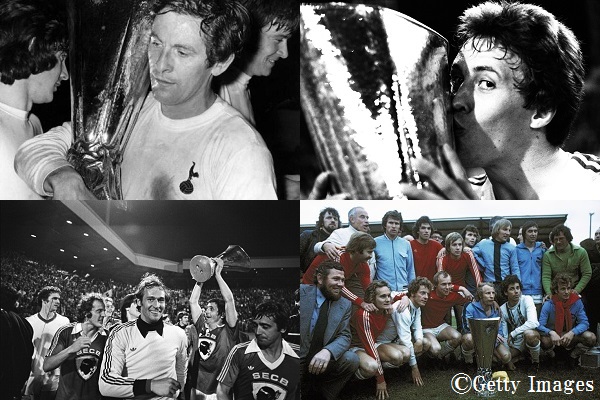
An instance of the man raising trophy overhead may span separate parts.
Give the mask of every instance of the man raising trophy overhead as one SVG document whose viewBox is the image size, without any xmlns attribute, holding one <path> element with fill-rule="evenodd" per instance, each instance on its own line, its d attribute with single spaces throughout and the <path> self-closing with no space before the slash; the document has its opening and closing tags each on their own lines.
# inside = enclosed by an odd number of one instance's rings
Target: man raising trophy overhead
<svg viewBox="0 0 600 400">
<path fill-rule="evenodd" d="M 190 263 L 190 272 L 196 282 L 189 301 L 193 324 L 191 331 L 193 349 L 190 358 L 188 373 L 188 381 L 191 387 L 191 399 L 216 399 L 217 377 L 231 348 L 238 342 L 239 333 L 238 318 L 233 295 L 231 290 L 221 275 L 225 264 L 229 266 L 250 268 L 250 259 L 240 246 L 229 246 L 227 250 L 217 257 L 195 256 Z M 206 309 L 203 313 L 199 301 L 203 284 L 214 275 L 223 298 L 212 298 L 207 301 Z"/>
</svg>

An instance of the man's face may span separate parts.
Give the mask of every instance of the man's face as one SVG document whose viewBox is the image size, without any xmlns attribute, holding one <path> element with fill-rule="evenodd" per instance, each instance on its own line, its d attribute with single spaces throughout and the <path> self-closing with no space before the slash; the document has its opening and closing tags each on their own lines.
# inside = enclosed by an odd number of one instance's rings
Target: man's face
<svg viewBox="0 0 600 400">
<path fill-rule="evenodd" d="M 133 301 L 128 308 L 128 313 L 135 318 L 137 318 L 140 316 L 140 312 L 138 309 L 138 304 L 137 299 Z"/>
<path fill-rule="evenodd" d="M 559 232 L 559 233 L 553 236 L 553 244 L 556 250 L 560 252 L 564 252 L 567 248 L 569 245 L 569 243 L 563 232 Z"/>
<path fill-rule="evenodd" d="M 480 300 L 482 305 L 486 306 L 490 306 L 494 304 L 493 303 L 495 299 L 495 291 L 494 287 L 489 285 L 485 285 L 482 289 L 482 293 L 481 298 Z"/>
<path fill-rule="evenodd" d="M 531 227 L 526 230 L 524 238 L 524 241 L 528 243 L 535 243 L 537 239 L 538 235 L 538 228 L 536 227 Z"/>
<path fill-rule="evenodd" d="M 469 247 L 474 247 L 477 242 L 477 236 L 475 232 L 466 231 L 465 234 L 465 245 Z"/>
<path fill-rule="evenodd" d="M 187 326 L 189 323 L 189 316 L 187 315 L 183 315 L 180 320 L 180 325 L 185 326 Z"/>
<path fill-rule="evenodd" d="M 418 308 L 425 306 L 428 300 L 429 295 L 430 291 L 426 286 L 420 286 L 418 291 L 415 293 L 411 295 L 411 299 L 414 305 Z"/>
<path fill-rule="evenodd" d="M 501 243 L 503 243 L 507 242 L 510 238 L 511 230 L 511 226 L 507 225 L 499 229 L 494 239 Z"/>
<path fill-rule="evenodd" d="M 389 310 L 391 307 L 391 293 L 390 288 L 386 286 L 387 287 L 380 287 L 375 290 L 375 294 L 374 305 L 380 310 Z"/>
<path fill-rule="evenodd" d="M 508 302 L 512 304 L 516 304 L 519 300 L 521 296 L 521 288 L 519 283 L 513 283 L 508 286 L 507 293 L 506 292 Z"/>
<path fill-rule="evenodd" d="M 155 98 L 162 104 L 162 112 L 168 117 L 174 119 L 188 118 L 199 114 L 198 108 L 205 105 L 207 95 L 212 77 L 213 68 L 207 67 L 206 47 L 200 35 L 200 19 L 170 11 L 155 17 L 152 27 L 148 52 L 152 91 Z"/>
<path fill-rule="evenodd" d="M 337 217 L 330 212 L 326 212 L 323 218 L 323 227 L 326 231 L 331 232 L 336 229 L 338 228 L 339 221 Z"/>
<path fill-rule="evenodd" d="M 105 300 L 104 304 L 105 306 L 105 314 L 109 316 L 113 314 L 114 310 L 114 306 L 112 301 L 110 300 Z"/>
<path fill-rule="evenodd" d="M 557 288 L 557 294 L 559 298 L 563 301 L 567 301 L 572 293 L 572 289 L 570 284 L 565 284 L 559 283 L 558 287 Z"/>
<path fill-rule="evenodd" d="M 463 250 L 463 242 L 462 238 L 459 238 L 451 243 L 450 246 L 450 252 L 452 256 L 456 258 L 460 257 Z"/>
<path fill-rule="evenodd" d="M 344 272 L 336 269 L 331 269 L 326 277 L 321 276 L 323 275 L 318 275 L 318 280 L 319 284 L 318 286 L 322 293 L 327 299 L 335 301 L 341 297 L 341 291 L 344 286 L 345 277 Z"/>
<path fill-rule="evenodd" d="M 594 237 L 595 243 L 600 245 L 600 229 L 599 229 L 595 232 Z"/>
<path fill-rule="evenodd" d="M 441 244 L 443 243 L 443 238 L 441 234 L 439 233 L 434 233 L 431 235 L 431 239 L 436 241 Z"/>
<path fill-rule="evenodd" d="M 251 57 L 244 72 L 250 76 L 266 76 L 270 75 L 275 62 L 280 59 L 284 59 L 288 57 L 287 41 L 291 35 L 290 31 L 279 29 L 274 25 L 268 26 L 262 27 L 259 38 L 258 49 Z"/>
<path fill-rule="evenodd" d="M 438 284 L 436 287 L 436 291 L 439 297 L 444 297 L 448 296 L 452 288 L 451 276 L 449 275 L 447 276 L 440 276 L 439 281 L 438 279 Z"/>
<path fill-rule="evenodd" d="M 389 218 L 386 223 L 385 228 L 384 226 L 385 232 L 385 234 L 391 239 L 395 239 L 400 233 L 400 221 L 396 219 Z"/>
<path fill-rule="evenodd" d="M 422 240 L 427 241 L 430 239 L 431 233 L 431 228 L 430 224 L 426 223 L 422 223 L 419 228 L 418 233 L 419 238 Z"/>
<path fill-rule="evenodd" d="M 360 253 L 359 254 L 359 262 L 367 262 L 371 259 L 374 249 L 370 248 L 366 249 L 365 249 Z"/>
<path fill-rule="evenodd" d="M 256 325 L 256 340 L 259 348 L 264 349 L 269 348 L 275 343 L 281 340 L 281 332 L 282 331 L 278 330 L 276 322 L 270 317 L 266 316 L 262 316 L 259 318 L 253 320 Z"/>
<path fill-rule="evenodd" d="M 152 287 L 150 288 L 145 288 L 141 306 L 141 317 L 144 322 L 149 323 L 155 323 L 161 320 L 165 307 L 166 302 L 165 293 L 163 289 L 159 287 Z"/>
<path fill-rule="evenodd" d="M 49 305 L 49 311 L 53 312 L 57 312 L 60 306 L 61 297 L 59 293 L 55 292 L 50 294 L 47 300 L 47 302 Z"/>
<path fill-rule="evenodd" d="M 204 313 L 207 322 L 212 322 L 217 323 L 221 320 L 221 316 L 219 313 L 218 307 L 216 303 L 212 302 L 208 303 L 208 304 Z"/>
<path fill-rule="evenodd" d="M 36 104 L 48 103 L 52 101 L 54 94 L 60 85 L 62 80 L 67 80 L 69 76 L 65 61 L 66 57 L 66 53 L 62 51 L 57 51 L 56 55 L 58 62 L 52 69 L 36 74 L 30 75 L 28 82 L 28 93 L 32 102 Z"/>
<path fill-rule="evenodd" d="M 465 168 L 497 166 L 507 162 L 509 154 L 513 159 L 515 154 L 527 150 L 530 146 L 530 121 L 536 110 L 525 110 L 524 105 L 524 98 L 515 87 L 515 80 L 523 79 L 521 69 L 517 67 L 520 59 L 498 47 L 493 47 L 487 51 L 487 42 L 483 41 L 482 52 L 472 48 L 473 41 L 469 41 L 464 45 L 454 61 L 451 72 L 452 90 L 454 94 L 452 105 L 454 113 L 454 131 L 458 156 Z M 481 43 L 476 43 L 477 49 Z"/>
<path fill-rule="evenodd" d="M 359 208 L 355 211 L 355 215 L 349 218 L 350 225 L 356 229 L 356 230 L 361 231 L 367 233 L 370 231 L 369 222 L 369 217 L 367 212 L 363 208 Z"/>
<path fill-rule="evenodd" d="M 94 300 L 91 312 L 91 316 L 88 320 L 94 327 L 98 328 L 102 327 L 103 320 L 105 316 L 105 307 L 103 302 L 98 300 Z"/>
</svg>

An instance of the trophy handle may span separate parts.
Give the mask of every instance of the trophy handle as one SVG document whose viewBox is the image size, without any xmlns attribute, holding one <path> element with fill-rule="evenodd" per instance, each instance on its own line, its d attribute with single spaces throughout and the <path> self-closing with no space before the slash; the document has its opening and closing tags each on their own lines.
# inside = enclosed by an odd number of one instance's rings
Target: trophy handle
<svg viewBox="0 0 600 400">
<path fill-rule="evenodd" d="M 238 271 L 249 271 L 251 267 L 251 262 L 249 257 L 245 251 L 238 245 L 229 245 L 225 251 L 213 258 L 202 255 L 195 255 L 190 261 L 190 274 L 192 275 L 193 279 L 200 283 L 205 282 L 213 276 L 215 271 L 216 263 L 214 259 L 218 258 L 223 259 L 224 267 L 231 268 Z"/>
</svg>

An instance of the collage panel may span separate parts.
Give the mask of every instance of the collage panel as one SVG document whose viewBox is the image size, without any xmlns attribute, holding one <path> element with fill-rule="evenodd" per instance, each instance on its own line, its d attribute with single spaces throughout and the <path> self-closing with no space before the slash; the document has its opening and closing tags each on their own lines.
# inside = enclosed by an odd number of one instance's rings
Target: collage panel
<svg viewBox="0 0 600 400">
<path fill-rule="evenodd" d="M 598 398 L 597 372 L 600 364 L 600 317 L 595 301 L 600 292 L 600 204 L 596 201 L 557 202 L 553 201 L 348 201 L 323 200 L 300 202 L 300 369 L 302 397 L 306 399 L 399 399 L 421 396 L 427 398 L 469 398 L 484 397 L 540 399 L 546 396 L 573 394 L 586 399 Z"/>
<path fill-rule="evenodd" d="M 299 394 L 298 252 L 295 234 L 299 216 L 298 202 L 238 202 L 58 201 L 50 202 L 2 201 L 1 221 L 2 351 L 3 362 L 0 386 L 3 399 L 98 399 L 102 398 L 187 399 L 296 399 Z"/>
<path fill-rule="evenodd" d="M 549 0 L 538 4 L 463 0 L 447 2 L 432 0 L 413 2 L 377 0 L 337 2 L 316 1 L 301 4 L 300 38 L 301 98 L 306 125 L 302 129 L 303 198 L 322 199 L 332 195 L 348 199 L 412 199 L 591 200 L 600 199 L 600 121 L 597 116 L 600 61 L 598 49 L 600 7 L 596 2 L 580 1 L 568 2 Z"/>
</svg>

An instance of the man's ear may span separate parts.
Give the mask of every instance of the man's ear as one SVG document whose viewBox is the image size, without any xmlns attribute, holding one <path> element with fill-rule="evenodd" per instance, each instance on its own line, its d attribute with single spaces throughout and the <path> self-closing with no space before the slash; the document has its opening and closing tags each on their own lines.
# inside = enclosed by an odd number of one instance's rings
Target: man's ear
<svg viewBox="0 0 600 400">
<path fill-rule="evenodd" d="M 547 126 L 552 120 L 556 113 L 556 109 L 551 109 L 543 111 L 538 110 L 532 115 L 530 123 L 530 128 L 535 129 L 540 129 Z"/>
<path fill-rule="evenodd" d="M 211 70 L 213 76 L 218 76 L 227 70 L 235 58 L 235 54 L 231 54 L 226 60 L 222 62 L 218 62 L 214 64 Z"/>
</svg>

